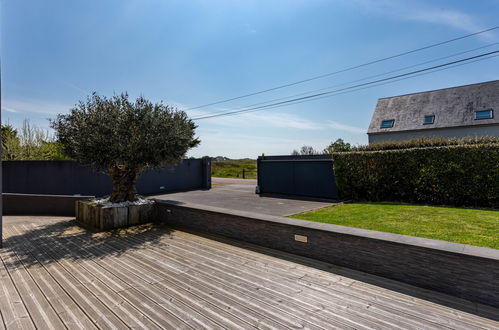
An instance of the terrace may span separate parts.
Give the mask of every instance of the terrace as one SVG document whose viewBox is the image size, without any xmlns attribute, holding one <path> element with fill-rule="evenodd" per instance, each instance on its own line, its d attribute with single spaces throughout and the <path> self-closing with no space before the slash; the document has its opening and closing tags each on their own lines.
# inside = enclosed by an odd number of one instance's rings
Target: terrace
<svg viewBox="0 0 499 330">
<path fill-rule="evenodd" d="M 291 328 L 326 329 L 337 328 L 400 328 L 441 329 L 498 328 L 499 311 L 494 308 L 394 281 L 303 257 L 217 236 L 179 230 L 159 225 L 144 225 L 114 232 L 92 233 L 81 228 L 70 218 L 6 216 L 4 220 L 4 248 L 0 250 L 1 265 L 0 310 L 1 316 L 0 329 L 61 328 L 226 328 L 230 329 L 253 328 L 278 329 Z"/>
</svg>

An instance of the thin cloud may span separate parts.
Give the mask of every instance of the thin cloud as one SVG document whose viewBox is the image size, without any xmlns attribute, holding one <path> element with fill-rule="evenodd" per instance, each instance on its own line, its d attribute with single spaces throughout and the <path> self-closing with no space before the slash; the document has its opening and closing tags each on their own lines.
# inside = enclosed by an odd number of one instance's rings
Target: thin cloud
<svg viewBox="0 0 499 330">
<path fill-rule="evenodd" d="M 334 121 L 330 120 L 329 122 L 328 120 L 328 126 L 333 129 L 337 130 L 344 131 L 352 133 L 366 133 L 367 130 L 366 129 L 353 126 L 347 125 Z"/>
<path fill-rule="evenodd" d="M 270 114 L 266 113 L 249 113 L 241 115 L 241 120 L 246 121 L 252 121 L 265 124 L 269 126 L 287 128 L 293 128 L 303 130 L 320 130 L 326 128 L 319 123 L 303 118 L 303 117 L 286 113 L 274 113 Z"/>
<path fill-rule="evenodd" d="M 348 3 L 361 7 L 366 10 L 377 14 L 386 15 L 404 20 L 409 20 L 422 22 L 446 26 L 455 29 L 471 33 L 486 29 L 488 27 L 483 25 L 478 17 L 466 12 L 451 8 L 444 9 L 434 6 L 430 3 L 398 0 L 349 0 Z M 497 36 L 494 32 L 489 32 L 479 36 L 484 40 L 488 42 L 494 42 L 499 40 Z"/>
<path fill-rule="evenodd" d="M 365 133 L 366 129 L 357 127 L 331 120 L 324 122 L 313 121 L 298 115 L 281 112 L 255 112 L 251 113 L 245 113 L 233 116 L 217 117 L 200 121 L 197 124 L 207 123 L 226 126 L 235 127 L 263 126 L 279 128 L 290 128 L 302 130 L 326 130 L 331 128 L 352 133 Z M 189 110 L 187 114 L 193 118 L 209 115 L 218 112 L 233 110 L 217 107 L 219 108 L 213 108 L 213 112 L 204 111 L 199 109 Z"/>
<path fill-rule="evenodd" d="M 67 86 L 81 93 L 81 94 L 90 95 L 91 93 L 91 92 L 84 89 L 75 84 L 68 81 L 64 81 L 63 79 L 62 83 Z"/>
<path fill-rule="evenodd" d="M 199 124 L 206 122 L 211 124 L 235 127 L 263 126 L 281 128 L 291 128 L 303 130 L 319 130 L 327 128 L 325 125 L 305 118 L 301 116 L 282 112 L 256 112 L 252 113 L 244 113 L 239 115 L 231 116 L 216 117 L 211 119 L 207 119 L 199 122 Z M 188 111 L 188 115 L 193 118 L 212 114 L 213 112 L 209 112 L 195 109 Z M 230 110 L 231 109 L 216 108 L 214 112 Z"/>
<path fill-rule="evenodd" d="M 2 110 L 9 111 L 7 112 L 25 113 L 30 114 L 28 113 L 45 114 L 52 115 L 60 113 L 65 113 L 72 107 L 67 105 L 56 103 L 34 102 L 30 102 L 18 100 L 5 100 L 3 101 L 6 106 L 2 106 Z"/>
<path fill-rule="evenodd" d="M 18 111 L 12 108 L 4 107 L 2 107 L 1 110 L 4 111 L 13 113 L 17 113 Z"/>
</svg>

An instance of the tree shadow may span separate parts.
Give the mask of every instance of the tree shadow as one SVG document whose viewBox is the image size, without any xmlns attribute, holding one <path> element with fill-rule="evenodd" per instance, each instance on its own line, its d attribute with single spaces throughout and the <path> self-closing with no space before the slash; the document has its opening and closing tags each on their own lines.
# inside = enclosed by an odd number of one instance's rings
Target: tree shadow
<svg viewBox="0 0 499 330">
<path fill-rule="evenodd" d="M 112 256 L 118 257 L 125 253 L 159 243 L 162 238 L 170 235 L 171 231 L 167 228 L 154 223 L 150 223 L 126 228 L 100 232 L 96 232 L 83 228 L 77 220 L 62 221 L 34 224 L 36 223 L 27 223 L 13 224 L 4 226 L 4 232 L 3 249 L 0 250 L 3 261 L 7 267 L 28 267 L 36 265 L 44 265 L 56 262 L 100 259 Z"/>
</svg>

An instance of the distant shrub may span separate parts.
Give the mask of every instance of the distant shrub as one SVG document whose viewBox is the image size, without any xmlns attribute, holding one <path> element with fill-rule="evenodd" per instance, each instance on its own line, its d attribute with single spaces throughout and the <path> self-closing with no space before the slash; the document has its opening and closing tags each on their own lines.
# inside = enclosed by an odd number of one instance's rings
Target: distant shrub
<svg viewBox="0 0 499 330">
<path fill-rule="evenodd" d="M 420 140 L 419 145 L 416 139 L 399 144 L 395 143 L 369 146 L 360 151 L 336 153 L 333 154 L 335 176 L 343 199 L 378 201 L 396 201 L 463 206 L 499 207 L 499 139 L 487 138 L 462 140 Z M 407 146 L 404 150 L 398 147 L 403 145 Z M 430 148 L 429 143 L 433 144 Z"/>
<path fill-rule="evenodd" d="M 29 120 L 25 119 L 21 128 L 17 129 L 10 125 L 2 125 L 1 129 L 2 145 L 2 160 L 67 160 L 71 158 L 64 153 L 63 147 L 60 143 L 56 142 L 54 138 L 50 136 L 47 130 L 44 130 L 36 126 L 30 124 Z"/>
<path fill-rule="evenodd" d="M 324 149 L 322 153 L 325 154 L 331 154 L 335 152 L 346 152 L 351 150 L 352 148 L 351 144 L 346 142 L 342 139 L 340 138 L 333 142 L 331 142 L 329 146 Z"/>
</svg>

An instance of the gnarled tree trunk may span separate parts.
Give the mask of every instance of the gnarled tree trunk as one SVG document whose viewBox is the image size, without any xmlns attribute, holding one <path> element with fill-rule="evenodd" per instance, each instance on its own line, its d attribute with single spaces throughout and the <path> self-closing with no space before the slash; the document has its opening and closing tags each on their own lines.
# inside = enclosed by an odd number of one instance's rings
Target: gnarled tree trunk
<svg viewBox="0 0 499 330">
<path fill-rule="evenodd" d="M 137 194 L 135 185 L 141 171 L 139 168 L 132 168 L 122 165 L 117 165 L 109 168 L 108 172 L 113 184 L 113 191 L 110 197 L 110 202 L 114 203 L 118 203 L 128 201 L 133 201 L 137 200 Z"/>
</svg>

